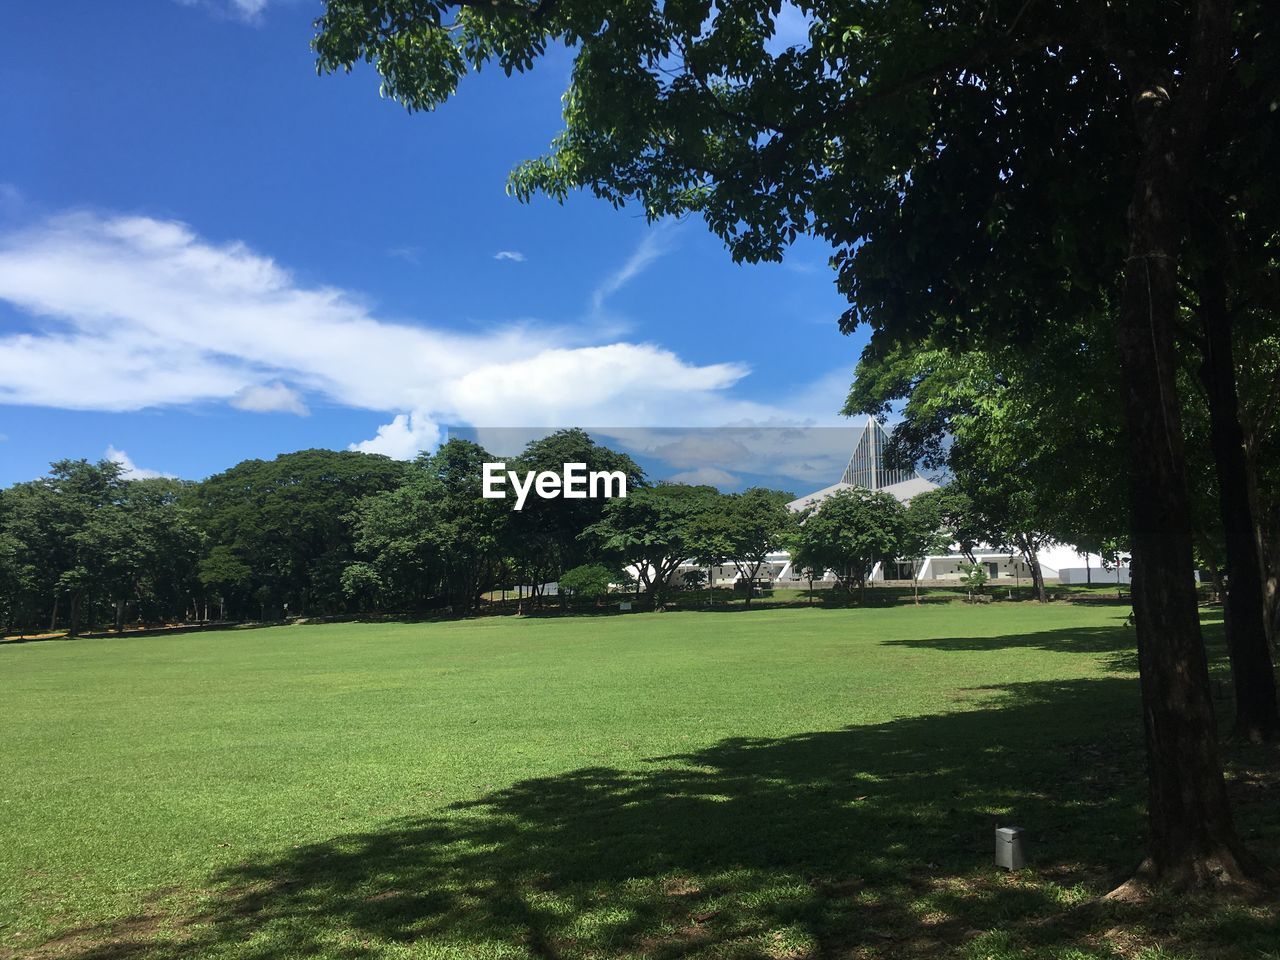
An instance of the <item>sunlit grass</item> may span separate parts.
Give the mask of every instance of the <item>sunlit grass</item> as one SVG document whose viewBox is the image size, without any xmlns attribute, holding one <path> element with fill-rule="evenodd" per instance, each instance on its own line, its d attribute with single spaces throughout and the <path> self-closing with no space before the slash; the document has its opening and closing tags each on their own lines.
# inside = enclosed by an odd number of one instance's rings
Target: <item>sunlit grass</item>
<svg viewBox="0 0 1280 960">
<path fill-rule="evenodd" d="M 1131 634 L 1120 607 L 955 604 L 887 609 L 787 609 L 404 624 L 301 626 L 175 637 L 39 642 L 1 645 L 0 955 L 105 957 L 525 957 L 1128 956 L 1163 948 L 1171 955 L 1262 956 L 1277 934 L 1275 910 L 1244 902 L 1171 920 L 1158 910 L 1070 919 L 1134 866 L 1142 847 L 1142 762 Z M 1238 758 L 1263 774 L 1262 788 L 1238 797 L 1242 829 L 1263 855 L 1277 860 L 1278 814 L 1265 789 L 1272 761 L 1257 751 Z M 1009 876 L 991 866 L 994 825 L 1013 822 L 1028 830 L 1032 868 Z"/>
</svg>

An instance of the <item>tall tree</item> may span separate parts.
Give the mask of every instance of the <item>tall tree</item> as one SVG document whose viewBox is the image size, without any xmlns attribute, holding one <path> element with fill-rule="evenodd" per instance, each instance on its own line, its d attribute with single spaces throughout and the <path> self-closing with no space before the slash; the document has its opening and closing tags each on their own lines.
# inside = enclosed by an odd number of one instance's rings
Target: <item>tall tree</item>
<svg viewBox="0 0 1280 960">
<path fill-rule="evenodd" d="M 123 505 L 127 483 L 120 464 L 106 460 L 93 464 L 83 460 L 62 460 L 51 465 L 50 474 L 44 481 L 50 494 L 48 520 L 54 542 L 53 553 L 57 579 L 55 590 L 69 599 L 68 634 L 78 635 L 86 607 L 109 594 L 117 584 L 117 569 L 108 561 L 115 559 L 125 562 L 121 554 L 129 549 Z"/>
<path fill-rule="evenodd" d="M 563 130 L 547 156 L 521 166 L 510 185 L 519 197 L 584 187 L 616 204 L 639 199 L 649 217 L 698 212 L 739 259 L 777 259 L 798 233 L 811 233 L 836 244 L 840 285 L 854 304 L 844 322 L 873 326 L 873 349 L 930 334 L 1034 339 L 1037 328 L 1096 307 L 1100 290 L 1109 293 L 1123 385 L 1136 622 L 1150 775 L 1150 855 L 1142 873 L 1177 885 L 1244 879 L 1246 871 L 1225 795 L 1193 583 L 1190 508 L 1174 361 L 1179 266 L 1188 229 L 1188 196 L 1229 76 L 1276 75 L 1276 60 L 1259 37 L 1265 4 L 1202 0 L 1189 4 L 1087 2 L 1045 7 L 1016 0 L 976 0 L 923 7 L 911 1 L 801 0 L 797 8 L 811 20 L 808 42 L 780 50 L 770 43 L 781 7 L 742 0 L 708 3 L 565 0 L 478 4 L 441 0 L 328 0 L 315 43 L 322 71 L 374 63 L 386 94 L 413 109 L 432 109 L 455 92 L 460 75 L 493 61 L 508 72 L 527 69 L 556 41 L 575 50 Z M 1231 132 L 1245 137 L 1267 105 L 1259 100 Z"/>
<path fill-rule="evenodd" d="M 18 620 L 19 612 L 26 594 L 30 588 L 20 556 L 25 551 L 25 546 L 14 533 L 10 521 L 12 496 L 0 488 L 0 637 L 8 633 Z"/>
<path fill-rule="evenodd" d="M 962 496 L 969 557 L 976 542 L 1021 555 L 1040 601 L 1047 597 L 1038 552 L 1053 542 L 1096 542 L 1123 529 L 1122 492 L 1116 489 L 1124 467 L 1107 446 L 1119 431 L 1114 406 L 1096 383 L 1114 381 L 1114 367 L 1098 344 L 1098 330 L 1078 325 L 1058 335 L 1071 344 L 1051 367 L 1012 348 L 956 352 L 925 343 L 913 348 L 903 344 L 883 356 L 864 357 L 858 366 L 845 411 L 880 413 L 901 400 L 903 421 L 896 427 L 887 452 L 889 462 L 917 463 L 950 472 L 949 493 Z"/>
<path fill-rule="evenodd" d="M 350 515 L 358 560 L 345 566 L 341 586 L 350 598 L 369 598 L 393 607 L 416 609 L 429 605 L 449 605 L 461 613 L 475 609 L 483 593 L 494 585 L 509 547 L 510 505 L 502 500 L 485 499 L 482 495 L 482 464 L 494 458 L 474 442 L 452 438 L 433 454 L 422 454 L 407 470 L 399 487 L 364 498 Z"/>
<path fill-rule="evenodd" d="M 704 547 L 701 535 L 705 528 L 704 517 L 722 495 L 713 487 L 666 483 L 630 490 L 625 498 L 610 499 L 600 519 L 581 533 L 595 548 L 618 564 L 632 569 L 650 604 L 657 607 L 665 596 L 671 576 L 681 563 L 698 555 Z"/>
<path fill-rule="evenodd" d="M 1256 507 L 1255 520 L 1262 557 L 1266 622 L 1273 648 L 1280 647 L 1280 330 L 1273 330 L 1246 341 L 1238 351 L 1241 369 L 1250 371 L 1250 376 L 1241 383 L 1242 415 L 1252 494 Z M 1271 316 L 1280 318 L 1280 308 Z"/>
<path fill-rule="evenodd" d="M 341 603 L 341 572 L 353 558 L 352 535 L 346 518 L 361 498 L 396 487 L 407 465 L 380 455 L 312 449 L 282 455 L 270 461 L 247 460 L 200 483 L 191 494 L 197 517 L 211 545 L 224 545 L 253 570 L 251 589 L 274 605 L 289 604 L 294 613 L 332 609 Z"/>
<path fill-rule="evenodd" d="M 122 507 L 126 515 L 136 562 L 116 594 L 116 629 L 122 629 L 126 611 L 132 603 L 142 612 L 160 618 L 165 612 L 185 609 L 188 600 L 203 592 L 198 575 L 198 562 L 203 546 L 203 540 L 187 502 L 188 483 L 161 477 L 132 480 L 126 486 Z"/>
<path fill-rule="evenodd" d="M 581 531 L 599 519 L 607 501 L 602 498 L 531 497 L 522 509 L 511 517 L 511 539 L 515 560 L 523 581 L 538 590 L 543 584 L 557 581 L 563 571 L 587 564 L 593 559 L 590 542 L 579 537 Z M 643 472 L 631 457 L 596 443 L 585 430 L 575 428 L 558 431 L 528 443 L 520 455 L 508 468 L 522 472 L 526 471 L 559 473 L 570 463 L 584 464 L 587 471 L 621 472 L 627 479 L 628 488 L 634 489 L 643 483 Z"/>
<path fill-rule="evenodd" d="M 972 548 L 975 541 L 969 533 L 971 508 L 967 498 L 958 491 L 943 486 L 916 495 L 907 503 L 900 552 L 901 558 L 912 561 L 912 577 L 915 602 L 919 603 L 918 575 L 920 564 L 924 557 L 945 552 L 955 545 L 972 560 Z"/>
<path fill-rule="evenodd" d="M 840 490 L 820 502 L 802 521 L 794 539 L 793 561 L 798 569 L 818 572 L 830 570 L 847 590 L 857 585 L 861 602 L 865 600 L 865 586 L 876 565 L 888 562 L 904 555 L 904 548 L 914 547 L 907 540 L 908 527 L 904 508 L 891 494 L 854 487 Z"/>
<path fill-rule="evenodd" d="M 755 583 L 769 553 L 785 548 L 797 523 L 797 516 L 786 505 L 794 499 L 793 494 L 754 486 L 740 493 L 708 497 L 707 506 L 695 524 L 695 560 L 710 565 L 729 563 L 735 567 L 741 582 L 746 583 L 746 604 L 750 603 L 755 591 Z"/>
<path fill-rule="evenodd" d="M 1194 346 L 1196 371 L 1207 413 L 1207 444 L 1215 469 L 1226 578 L 1224 613 L 1236 704 L 1235 736 L 1254 741 L 1270 740 L 1280 735 L 1280 717 L 1266 599 L 1265 551 L 1260 521 L 1266 510 L 1259 501 L 1259 481 L 1246 432 L 1240 384 L 1246 384 L 1245 398 L 1254 397 L 1247 384 L 1266 369 L 1241 368 L 1235 356 L 1242 323 L 1252 343 L 1266 344 L 1268 333 L 1280 332 L 1280 295 L 1274 249 L 1280 221 L 1269 170 L 1274 158 L 1263 160 L 1253 152 L 1230 144 L 1214 152 L 1209 170 L 1198 171 L 1185 287 L 1193 318 L 1185 337 Z M 1237 216 L 1233 195 L 1242 189 L 1255 195 L 1247 216 Z"/>
<path fill-rule="evenodd" d="M 429 531 L 444 562 L 442 591 L 458 609 L 472 610 L 479 604 L 482 594 L 496 583 L 504 558 L 509 552 L 507 539 L 512 512 L 507 501 L 482 498 L 482 465 L 494 458 L 477 444 L 454 438 L 448 441 L 433 455 L 421 459 L 420 463 L 438 487 L 439 498 L 434 507 L 435 521 Z"/>
</svg>

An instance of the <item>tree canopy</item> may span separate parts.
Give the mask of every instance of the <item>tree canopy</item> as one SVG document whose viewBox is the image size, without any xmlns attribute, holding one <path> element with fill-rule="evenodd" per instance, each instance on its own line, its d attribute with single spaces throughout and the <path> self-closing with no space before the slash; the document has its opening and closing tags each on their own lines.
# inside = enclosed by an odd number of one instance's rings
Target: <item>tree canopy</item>
<svg viewBox="0 0 1280 960">
<path fill-rule="evenodd" d="M 832 571 L 846 588 L 857 585 L 861 594 L 876 565 L 902 556 L 907 530 L 905 509 L 893 496 L 882 491 L 853 488 L 839 490 L 822 501 L 815 511 L 804 518 L 795 537 L 794 565 L 801 570 Z"/>
</svg>

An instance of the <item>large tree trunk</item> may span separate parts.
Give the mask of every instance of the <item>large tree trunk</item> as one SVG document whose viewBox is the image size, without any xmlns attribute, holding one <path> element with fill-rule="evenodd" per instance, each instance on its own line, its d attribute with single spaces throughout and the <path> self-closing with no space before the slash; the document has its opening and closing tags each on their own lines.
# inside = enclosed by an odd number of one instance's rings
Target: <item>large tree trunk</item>
<svg viewBox="0 0 1280 960">
<path fill-rule="evenodd" d="M 1047 603 L 1048 601 L 1043 574 L 1042 568 L 1037 556 L 1033 551 L 1029 560 L 1029 565 L 1037 598 L 1040 603 Z"/>
<path fill-rule="evenodd" d="M 1273 646 L 1280 644 L 1280 576 L 1276 576 L 1280 568 L 1280 550 L 1276 550 L 1277 554 L 1268 565 L 1269 568 L 1264 580 L 1264 614 L 1267 627 L 1269 640 Z"/>
<path fill-rule="evenodd" d="M 1280 642 L 1280 508 L 1274 503 L 1262 500 L 1259 495 L 1258 479 L 1259 475 L 1255 429 L 1251 427 L 1246 433 L 1246 452 L 1247 474 L 1250 491 L 1250 504 L 1254 510 L 1255 534 L 1258 541 L 1263 570 L 1263 588 L 1264 622 L 1273 651 Z M 1280 398 L 1280 388 L 1276 394 Z"/>
<path fill-rule="evenodd" d="M 1193 578 L 1192 521 L 1175 373 L 1174 327 L 1178 310 L 1178 256 L 1188 227 L 1185 206 L 1190 164 L 1203 152 L 1204 132 L 1217 101 L 1230 50 L 1231 0 L 1201 0 L 1187 46 L 1191 59 L 1172 100 L 1167 77 L 1129 77 L 1141 154 L 1128 213 L 1129 249 L 1117 332 L 1129 453 L 1129 502 L 1133 547 L 1133 602 L 1147 746 L 1149 855 L 1140 872 L 1144 878 L 1178 887 L 1246 879 L 1247 874 L 1231 814 L 1217 746 L 1217 734 Z"/>
<path fill-rule="evenodd" d="M 1199 284 L 1199 315 L 1203 329 L 1203 362 L 1199 372 L 1206 391 L 1210 421 L 1210 443 L 1218 479 L 1220 511 L 1225 540 L 1227 577 L 1224 616 L 1236 707 L 1234 735 L 1253 742 L 1272 740 L 1280 730 L 1274 670 L 1267 632 L 1262 571 L 1256 536 L 1243 430 L 1240 419 L 1232 345 L 1231 319 L 1226 302 L 1226 284 L 1218 266 L 1209 266 Z"/>
<path fill-rule="evenodd" d="M 1182 884 L 1204 882 L 1217 871 L 1240 876 L 1237 846 L 1218 755 L 1216 729 L 1194 585 L 1190 511 L 1174 372 L 1172 327 L 1176 306 L 1176 269 L 1171 259 L 1177 246 L 1165 238 L 1160 209 L 1164 202 L 1153 184 L 1141 180 L 1131 213 L 1133 246 L 1118 333 L 1128 432 L 1132 553 L 1132 596 L 1135 615 L 1148 757 L 1150 854 L 1146 870 L 1156 879 Z"/>
<path fill-rule="evenodd" d="M 1129 247 L 1117 333 L 1128 444 L 1134 604 L 1149 778 L 1149 855 L 1139 874 L 1158 883 L 1187 886 L 1246 879 L 1246 871 L 1231 815 L 1218 753 L 1216 727 L 1194 584 L 1190 504 L 1175 374 L 1174 327 L 1178 310 L 1178 257 L 1186 229 L 1185 199 L 1189 159 L 1200 155 L 1204 133 L 1227 62 L 1231 12 L 1230 0 L 1201 0 L 1189 45 L 1192 57 L 1176 99 L 1171 100 L 1166 77 L 1130 77 L 1141 154 L 1128 214 Z"/>
<path fill-rule="evenodd" d="M 1021 553 L 1029 568 L 1033 582 L 1033 587 L 1039 602 L 1046 603 L 1048 599 L 1045 586 L 1042 567 L 1038 559 L 1035 542 L 1030 536 L 1023 536 L 1019 545 Z"/>
</svg>

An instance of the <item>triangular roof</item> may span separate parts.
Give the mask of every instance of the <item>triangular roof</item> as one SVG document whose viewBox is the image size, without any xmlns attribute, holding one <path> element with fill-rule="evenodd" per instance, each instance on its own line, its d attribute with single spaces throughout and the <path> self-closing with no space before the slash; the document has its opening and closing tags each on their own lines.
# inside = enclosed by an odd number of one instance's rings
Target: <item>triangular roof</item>
<svg viewBox="0 0 1280 960">
<path fill-rule="evenodd" d="M 837 491 L 856 487 L 887 492 L 904 504 L 919 493 L 934 489 L 939 486 L 922 476 L 915 469 L 899 470 L 886 468 L 883 461 L 884 451 L 890 439 L 890 433 L 872 417 L 868 417 L 866 424 L 859 436 L 849 461 L 839 482 L 794 500 L 787 506 L 795 512 L 817 504 Z"/>
</svg>

